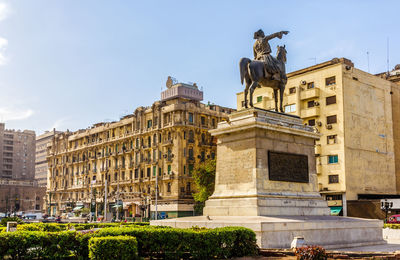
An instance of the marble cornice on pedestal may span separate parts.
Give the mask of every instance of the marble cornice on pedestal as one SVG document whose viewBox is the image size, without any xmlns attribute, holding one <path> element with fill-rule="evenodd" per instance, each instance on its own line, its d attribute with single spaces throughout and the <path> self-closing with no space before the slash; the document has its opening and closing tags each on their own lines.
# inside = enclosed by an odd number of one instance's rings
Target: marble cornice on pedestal
<svg viewBox="0 0 400 260">
<path fill-rule="evenodd" d="M 255 108 L 250 108 L 248 109 L 242 110 L 232 113 L 229 117 L 229 121 L 223 121 L 218 124 L 218 128 L 210 131 L 211 135 L 218 137 L 218 136 L 239 131 L 245 131 L 253 128 L 257 128 L 291 134 L 298 136 L 304 136 L 315 139 L 319 139 L 321 135 L 315 132 L 313 128 L 309 126 L 303 125 L 302 119 L 296 116 Z"/>
</svg>

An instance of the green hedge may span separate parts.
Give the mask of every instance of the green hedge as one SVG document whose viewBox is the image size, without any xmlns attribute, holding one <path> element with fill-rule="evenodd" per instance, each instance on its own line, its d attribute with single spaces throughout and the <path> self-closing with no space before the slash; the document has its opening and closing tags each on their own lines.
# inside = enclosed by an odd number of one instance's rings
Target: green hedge
<svg viewBox="0 0 400 260">
<path fill-rule="evenodd" d="M 258 249 L 256 243 L 256 239 L 255 234 L 252 230 L 240 227 L 230 227 L 211 229 L 179 229 L 166 227 L 148 226 L 125 226 L 127 227 L 107 228 L 101 229 L 97 231 L 85 231 L 81 232 L 73 231 L 50 232 L 38 231 L 27 231 L 5 232 L 0 233 L 0 259 L 8 255 L 11 259 L 52 258 L 62 258 L 71 257 L 81 259 L 88 259 L 89 255 L 89 240 L 94 237 L 113 237 L 120 236 L 135 237 L 137 241 L 137 249 L 140 257 L 153 257 L 167 259 L 175 259 L 184 258 L 199 259 L 228 258 L 245 256 L 257 254 Z M 116 254 L 116 250 L 112 250 L 112 254 Z M 102 252 L 107 255 L 110 252 Z"/>
<path fill-rule="evenodd" d="M 14 222 L 18 222 L 16 223 L 21 224 L 25 223 L 19 218 L 17 217 L 4 217 L 6 218 L 2 218 L 0 222 L 0 225 L 3 226 L 7 226 L 7 222 L 13 221 Z"/>
<path fill-rule="evenodd" d="M 258 250 L 255 233 L 249 229 L 241 227 L 230 227 L 210 229 L 187 229 L 165 228 L 154 227 L 150 226 L 145 228 L 111 228 L 99 230 L 95 235 L 98 236 L 131 236 L 136 237 L 138 244 L 138 251 L 140 256 L 145 257 L 158 257 L 172 259 L 186 258 L 189 255 L 196 259 L 226 258 L 246 256 L 257 254 Z"/>
<path fill-rule="evenodd" d="M 16 230 L 27 231 L 38 231 L 55 232 L 69 230 L 73 228 L 76 230 L 89 230 L 95 228 L 107 228 L 111 227 L 130 226 L 147 226 L 150 224 L 145 222 L 143 223 L 89 223 L 85 224 L 73 223 L 64 224 L 54 223 L 34 223 L 18 225 Z"/>
<path fill-rule="evenodd" d="M 137 242 L 136 238 L 127 236 L 115 236 L 111 237 L 94 237 L 89 240 L 89 258 L 98 260 L 111 259 L 139 259 L 138 254 L 137 246 Z"/>
<path fill-rule="evenodd" d="M 400 224 L 384 224 L 384 228 L 396 229 L 400 229 Z"/>
</svg>

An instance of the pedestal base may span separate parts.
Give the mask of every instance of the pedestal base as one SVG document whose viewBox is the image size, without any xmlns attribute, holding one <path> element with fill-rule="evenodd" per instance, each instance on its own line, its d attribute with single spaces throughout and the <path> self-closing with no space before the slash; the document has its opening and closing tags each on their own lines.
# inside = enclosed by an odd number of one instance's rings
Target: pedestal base
<svg viewBox="0 0 400 260">
<path fill-rule="evenodd" d="M 299 236 L 303 236 L 307 245 L 319 245 L 329 249 L 384 244 L 382 233 L 383 222 L 379 220 L 374 220 L 355 218 L 328 216 L 223 216 L 210 216 L 209 219 L 205 216 L 200 216 L 196 217 L 190 217 L 151 221 L 150 224 L 155 225 L 169 226 L 179 228 L 189 228 L 194 226 L 212 228 L 230 226 L 240 226 L 252 229 L 256 233 L 258 245 L 262 248 L 289 248 L 294 237 Z"/>
</svg>

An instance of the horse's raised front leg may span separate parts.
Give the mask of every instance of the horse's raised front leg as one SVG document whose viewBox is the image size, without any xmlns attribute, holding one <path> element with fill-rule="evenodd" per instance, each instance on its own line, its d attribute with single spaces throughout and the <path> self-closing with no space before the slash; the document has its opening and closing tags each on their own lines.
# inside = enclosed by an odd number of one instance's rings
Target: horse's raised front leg
<svg viewBox="0 0 400 260">
<path fill-rule="evenodd" d="M 252 82 L 252 84 L 250 86 L 250 95 L 249 97 L 250 107 L 254 107 L 253 104 L 253 93 L 255 89 L 258 85 L 258 83 L 256 82 Z"/>
<path fill-rule="evenodd" d="M 274 89 L 274 95 L 275 107 L 275 111 L 278 112 L 278 90 L 276 89 Z"/>
</svg>

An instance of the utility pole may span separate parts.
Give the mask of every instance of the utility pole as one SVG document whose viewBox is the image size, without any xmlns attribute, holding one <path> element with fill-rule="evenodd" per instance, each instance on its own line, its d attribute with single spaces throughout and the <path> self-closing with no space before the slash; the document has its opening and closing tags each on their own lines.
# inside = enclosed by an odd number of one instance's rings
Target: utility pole
<svg viewBox="0 0 400 260">
<path fill-rule="evenodd" d="M 107 219 L 107 176 L 108 170 L 105 175 L 105 185 L 104 192 L 105 190 L 104 201 L 104 220 L 106 223 Z"/>
<path fill-rule="evenodd" d="M 93 200 L 92 187 L 93 181 L 91 181 L 90 186 L 90 215 L 89 222 L 92 222 L 92 204 Z"/>
<path fill-rule="evenodd" d="M 118 175 L 117 184 L 117 196 L 116 203 L 117 201 L 116 208 L 117 212 L 116 213 L 116 221 L 119 221 L 119 177 Z"/>
<path fill-rule="evenodd" d="M 157 206 L 158 202 L 158 175 L 156 172 L 156 181 L 155 196 L 155 220 L 159 219 L 158 218 L 158 210 Z"/>
</svg>

